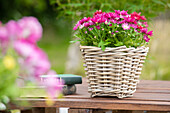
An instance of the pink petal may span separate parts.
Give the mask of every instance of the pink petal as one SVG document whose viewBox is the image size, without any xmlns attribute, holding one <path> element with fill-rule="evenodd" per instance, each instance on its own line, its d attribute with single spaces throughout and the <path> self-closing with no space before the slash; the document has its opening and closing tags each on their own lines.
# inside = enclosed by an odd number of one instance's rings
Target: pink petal
<svg viewBox="0 0 170 113">
<path fill-rule="evenodd" d="M 9 21 L 6 25 L 9 35 L 9 38 L 12 40 L 16 40 L 20 38 L 21 37 L 21 33 L 22 31 L 20 27 L 16 21 L 10 20 L 12 21 Z"/>
<path fill-rule="evenodd" d="M 22 30 L 22 38 L 23 38 L 33 43 L 36 43 L 42 36 L 42 32 L 43 30 L 41 25 L 38 20 L 34 17 L 25 17 L 21 19 L 18 21 L 18 23 L 20 26 Z"/>
<path fill-rule="evenodd" d="M 149 31 L 147 34 L 150 36 L 153 36 L 153 31 Z"/>
</svg>

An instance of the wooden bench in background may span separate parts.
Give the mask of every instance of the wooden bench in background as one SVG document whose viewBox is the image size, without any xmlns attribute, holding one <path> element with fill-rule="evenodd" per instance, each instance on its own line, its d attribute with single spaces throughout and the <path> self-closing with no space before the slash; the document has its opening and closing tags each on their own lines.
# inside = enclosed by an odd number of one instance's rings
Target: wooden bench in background
<svg viewBox="0 0 170 113">
<path fill-rule="evenodd" d="M 17 100 L 18 102 L 27 101 L 32 104 L 26 106 L 24 107 L 29 107 L 34 108 L 31 110 L 24 110 L 20 113 L 55 113 L 57 108 L 61 107 L 65 107 L 69 108 L 69 113 L 155 113 L 153 112 L 158 113 L 167 113 L 170 109 L 170 81 L 161 81 L 145 80 L 141 80 L 135 93 L 133 97 L 119 99 L 115 97 L 99 97 L 91 98 L 89 93 L 87 91 L 87 86 L 86 79 L 83 79 L 83 84 L 77 85 L 77 94 L 73 95 L 69 95 L 62 99 L 55 99 L 55 103 L 51 106 L 50 107 L 46 105 L 45 99 L 41 98 L 42 99 L 36 99 L 32 98 L 22 99 L 22 98 Z M 13 107 L 12 105 L 11 108 Z"/>
</svg>

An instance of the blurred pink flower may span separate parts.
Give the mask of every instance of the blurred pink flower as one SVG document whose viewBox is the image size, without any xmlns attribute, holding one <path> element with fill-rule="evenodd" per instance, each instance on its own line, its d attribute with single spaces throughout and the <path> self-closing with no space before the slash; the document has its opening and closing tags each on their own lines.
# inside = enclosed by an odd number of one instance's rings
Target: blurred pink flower
<svg viewBox="0 0 170 113">
<path fill-rule="evenodd" d="M 41 25 L 38 20 L 34 17 L 25 17 L 21 19 L 18 21 L 18 23 L 22 30 L 21 34 L 21 38 L 22 38 L 29 41 L 33 43 L 36 43 L 42 36 L 42 32 L 43 30 Z"/>
<path fill-rule="evenodd" d="M 17 22 L 13 20 L 9 21 L 4 27 L 0 21 L 0 50 L 1 48 L 3 49 L 11 44 L 14 49 L 19 56 L 18 61 L 19 65 L 20 63 L 21 72 L 24 76 L 26 74 L 28 78 L 32 78 L 36 79 L 40 84 L 40 75 L 47 74 L 53 76 L 51 75 L 56 75 L 56 72 L 54 70 L 50 70 L 51 65 L 45 52 L 39 48 L 36 44 L 37 41 L 41 38 L 42 34 L 42 27 L 41 25 L 36 18 L 32 17 L 24 17 Z M 50 96 L 50 97 L 54 98 L 57 93 L 61 92 L 63 84 L 64 83 L 57 78 L 55 77 L 49 77 L 48 80 L 43 84 L 45 85 Z M 78 22 L 77 26 L 81 25 Z M 86 18 L 88 19 L 84 21 L 86 21 L 91 18 Z M 23 74 L 22 72 L 23 70 Z"/>
<path fill-rule="evenodd" d="M 4 40 L 8 40 L 8 32 L 5 26 L 0 26 L 0 41 Z"/>
<path fill-rule="evenodd" d="M 51 66 L 47 56 L 40 48 L 36 47 L 34 47 L 32 53 L 26 58 L 25 63 L 31 67 L 30 70 L 34 71 L 32 73 L 38 80 L 39 78 L 39 76 L 43 74 L 45 74 L 50 70 Z"/>
<path fill-rule="evenodd" d="M 12 20 L 10 21 L 6 24 L 7 31 L 8 29 L 9 39 L 12 41 L 14 41 L 20 38 L 21 34 L 21 28 L 16 21 Z"/>
<path fill-rule="evenodd" d="M 57 74 L 56 71 L 52 70 L 51 70 L 49 71 L 48 71 L 47 75 L 56 75 Z"/>
<path fill-rule="evenodd" d="M 2 51 L 5 52 L 5 51 L 8 46 L 9 40 L 8 36 L 8 32 L 5 26 L 0 26 L 0 48 L 2 48 Z"/>
<path fill-rule="evenodd" d="M 47 56 L 43 51 L 34 44 L 29 42 L 25 40 L 19 40 L 14 43 L 14 48 L 19 55 L 24 58 L 24 60 L 23 64 L 20 64 L 24 66 L 25 65 L 27 69 L 26 70 L 29 74 L 33 75 L 38 79 L 39 76 L 43 74 L 45 74 L 49 71 L 51 66 Z"/>
<path fill-rule="evenodd" d="M 32 54 L 34 50 L 35 47 L 34 44 L 31 43 L 27 41 L 23 40 L 19 40 L 15 42 L 14 43 L 14 48 L 19 55 L 25 58 Z"/>
<path fill-rule="evenodd" d="M 60 91 L 61 92 L 63 85 L 63 81 L 55 77 L 51 76 L 47 78 L 45 79 L 47 80 L 43 81 L 43 85 L 47 86 L 46 87 L 46 89 L 48 93 L 52 99 L 56 97 L 55 96 L 59 95 Z"/>
</svg>

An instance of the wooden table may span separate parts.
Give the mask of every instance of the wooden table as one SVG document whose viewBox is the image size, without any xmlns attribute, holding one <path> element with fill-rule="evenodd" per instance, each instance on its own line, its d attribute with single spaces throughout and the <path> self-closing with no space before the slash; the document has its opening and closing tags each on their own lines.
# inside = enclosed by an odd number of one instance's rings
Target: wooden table
<svg viewBox="0 0 170 113">
<path fill-rule="evenodd" d="M 53 113 L 48 111 L 53 110 L 57 107 L 67 107 L 71 108 L 69 111 L 69 113 L 97 113 L 105 113 L 104 110 L 113 110 L 112 112 L 130 113 L 136 111 L 138 111 L 135 113 L 139 113 L 145 111 L 151 112 L 152 111 L 170 111 L 170 81 L 161 81 L 145 80 L 141 80 L 135 93 L 133 97 L 119 99 L 115 97 L 97 97 L 91 98 L 89 93 L 87 91 L 87 86 L 86 79 L 83 79 L 83 84 L 79 85 L 77 85 L 77 94 L 73 95 L 69 95 L 62 99 L 56 99 L 54 104 L 49 108 L 45 107 L 48 107 L 45 102 L 45 99 L 35 99 L 31 98 L 25 99 L 19 99 L 16 101 L 24 101 L 26 100 L 32 104 L 26 107 L 31 107 L 40 108 L 44 110 L 43 108 L 46 108 L 46 113 Z M 36 113 L 41 113 L 39 112 L 37 111 Z M 118 111 L 113 111 L 116 110 Z M 40 112 L 43 113 L 42 111 Z"/>
</svg>

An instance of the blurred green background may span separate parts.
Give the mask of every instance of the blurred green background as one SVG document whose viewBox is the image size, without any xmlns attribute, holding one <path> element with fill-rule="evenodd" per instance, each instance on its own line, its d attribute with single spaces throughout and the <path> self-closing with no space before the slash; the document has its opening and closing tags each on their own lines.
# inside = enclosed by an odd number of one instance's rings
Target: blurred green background
<svg viewBox="0 0 170 113">
<path fill-rule="evenodd" d="M 67 60 L 67 53 L 69 45 L 69 41 L 72 40 L 73 32 L 72 30 L 73 26 L 77 20 L 86 16 L 90 16 L 97 10 L 101 9 L 108 12 L 115 10 L 128 10 L 129 13 L 136 11 L 137 12 L 141 12 L 141 15 L 145 15 L 149 21 L 150 29 L 154 31 L 154 36 L 149 45 L 150 47 L 150 51 L 144 67 L 142 72 L 141 79 L 170 80 L 170 37 L 170 0 L 9 0 L 0 0 L 0 20 L 4 23 L 12 19 L 17 20 L 25 16 L 33 16 L 38 18 L 42 25 L 44 30 L 42 39 L 38 43 L 39 47 L 40 47 L 47 53 L 52 64 L 52 68 L 58 73 L 65 73 L 65 64 Z M 84 76 L 83 66 L 81 66 L 81 69 L 74 73 Z"/>
</svg>

